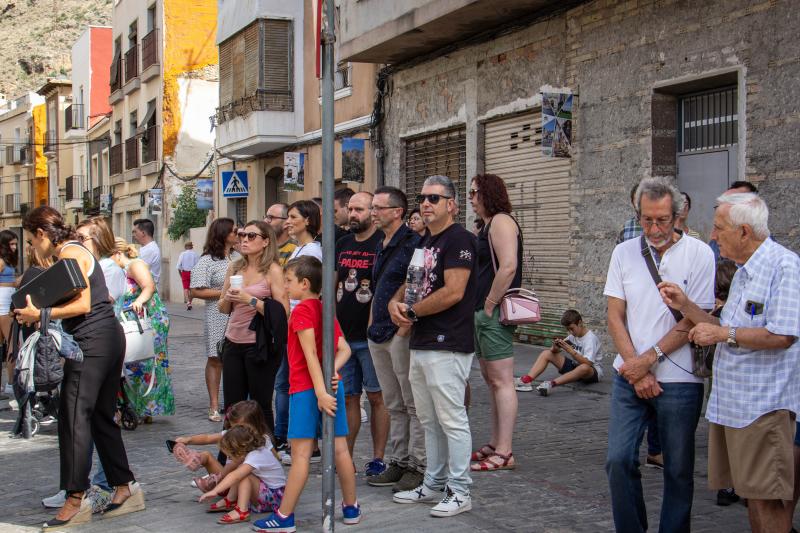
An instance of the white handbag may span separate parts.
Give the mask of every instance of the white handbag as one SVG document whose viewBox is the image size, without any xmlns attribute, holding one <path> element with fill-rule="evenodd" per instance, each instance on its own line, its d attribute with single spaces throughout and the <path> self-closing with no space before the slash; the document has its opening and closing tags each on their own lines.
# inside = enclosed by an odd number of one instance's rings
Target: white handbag
<svg viewBox="0 0 800 533">
<path fill-rule="evenodd" d="M 120 323 L 123 329 L 126 340 L 125 364 L 144 361 L 152 358 L 154 367 L 151 372 L 150 381 L 147 391 L 143 394 L 146 396 L 152 389 L 155 379 L 155 359 L 154 340 L 155 334 L 150 320 L 145 311 L 143 312 L 143 316 L 140 318 L 136 312 L 130 313 L 131 309 L 124 309 L 120 314 Z M 125 375 L 125 370 L 123 367 L 123 378 Z M 130 314 L 134 318 L 129 318 Z"/>
</svg>

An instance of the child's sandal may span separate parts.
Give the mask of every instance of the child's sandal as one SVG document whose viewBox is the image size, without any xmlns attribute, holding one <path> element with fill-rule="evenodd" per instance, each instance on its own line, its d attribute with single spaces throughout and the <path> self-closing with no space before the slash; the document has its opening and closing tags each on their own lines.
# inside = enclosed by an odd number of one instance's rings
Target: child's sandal
<svg viewBox="0 0 800 533">
<path fill-rule="evenodd" d="M 227 499 L 227 497 L 223 497 L 221 501 L 223 505 L 220 505 L 220 501 L 211 504 L 208 509 L 207 512 L 211 513 L 228 512 L 234 509 L 236 506 L 235 502 Z"/>
<path fill-rule="evenodd" d="M 234 505 L 232 510 L 237 513 L 238 517 L 233 517 L 229 514 L 226 514 L 220 517 L 218 521 L 219 524 L 232 524 L 249 521 L 250 517 L 250 512 L 241 510 L 238 505 Z"/>
</svg>

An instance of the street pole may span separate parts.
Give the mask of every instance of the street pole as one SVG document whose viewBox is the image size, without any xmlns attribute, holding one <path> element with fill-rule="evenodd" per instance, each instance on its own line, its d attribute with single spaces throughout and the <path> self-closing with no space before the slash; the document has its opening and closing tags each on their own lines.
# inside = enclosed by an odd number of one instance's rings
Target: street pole
<svg viewBox="0 0 800 533">
<path fill-rule="evenodd" d="M 335 292 L 334 265 L 335 234 L 334 223 L 334 114 L 334 0 L 318 0 L 325 2 L 323 32 L 321 37 L 322 51 L 322 196 L 323 207 L 322 212 L 323 286 L 322 290 L 323 306 L 323 373 L 328 393 L 335 395 L 330 384 L 334 369 L 334 349 Z M 334 449 L 334 419 L 323 412 L 323 439 L 322 443 L 323 477 L 322 489 L 323 531 L 334 532 L 335 486 Z M 337 410 L 345 410 L 345 405 L 336 405 Z"/>
</svg>

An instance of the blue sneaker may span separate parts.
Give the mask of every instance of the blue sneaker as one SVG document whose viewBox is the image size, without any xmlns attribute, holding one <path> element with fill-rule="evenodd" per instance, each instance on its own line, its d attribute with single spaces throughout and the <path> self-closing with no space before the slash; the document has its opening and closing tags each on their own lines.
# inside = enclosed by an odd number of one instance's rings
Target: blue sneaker
<svg viewBox="0 0 800 533">
<path fill-rule="evenodd" d="M 251 529 L 254 531 L 264 533 L 291 533 L 296 532 L 294 513 L 284 518 L 280 517 L 275 511 L 265 518 L 253 522 Z"/>
<path fill-rule="evenodd" d="M 351 525 L 358 524 L 360 521 L 362 516 L 358 502 L 354 505 L 350 506 L 346 506 L 342 503 L 343 522 L 347 525 Z"/>
<path fill-rule="evenodd" d="M 376 476 L 380 475 L 386 470 L 387 466 L 382 459 L 376 458 L 371 461 L 365 464 L 365 474 L 367 477 Z"/>
</svg>

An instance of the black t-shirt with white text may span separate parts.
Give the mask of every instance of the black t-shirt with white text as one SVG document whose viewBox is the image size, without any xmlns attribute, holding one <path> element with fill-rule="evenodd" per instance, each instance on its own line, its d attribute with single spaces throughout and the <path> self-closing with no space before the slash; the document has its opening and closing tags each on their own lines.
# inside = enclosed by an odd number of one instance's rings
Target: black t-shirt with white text
<svg viewBox="0 0 800 533">
<path fill-rule="evenodd" d="M 421 350 L 430 350 L 474 353 L 474 308 L 477 295 L 476 270 L 476 237 L 459 224 L 455 223 L 437 235 L 426 234 L 419 246 L 425 250 L 425 279 L 423 291 L 423 300 L 445 284 L 445 270 L 456 268 L 468 269 L 470 273 L 463 297 L 456 304 L 436 314 L 420 317 L 412 329 L 410 348 Z"/>
<path fill-rule="evenodd" d="M 341 238 L 336 245 L 336 261 L 337 275 L 336 298 L 336 314 L 345 338 L 349 342 L 366 341 L 370 309 L 374 288 L 372 284 L 372 272 L 378 246 L 385 236 L 382 231 L 376 231 L 370 238 L 364 241 L 357 241 L 355 234 L 350 233 Z"/>
</svg>

